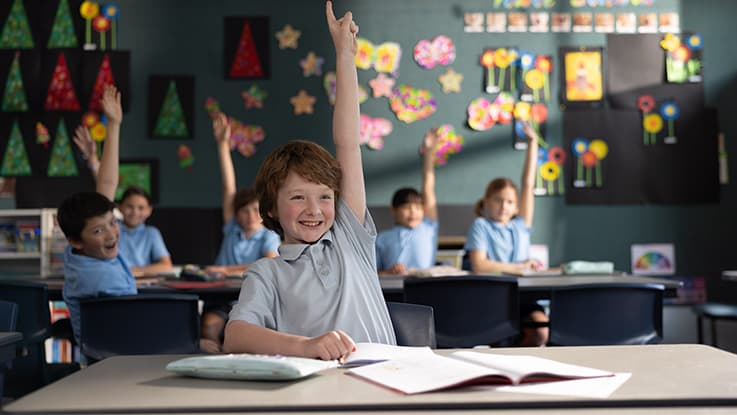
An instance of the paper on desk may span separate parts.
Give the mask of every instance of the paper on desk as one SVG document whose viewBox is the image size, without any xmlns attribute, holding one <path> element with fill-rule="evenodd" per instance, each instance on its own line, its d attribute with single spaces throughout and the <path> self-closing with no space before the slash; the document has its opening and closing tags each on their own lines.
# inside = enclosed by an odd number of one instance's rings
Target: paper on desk
<svg viewBox="0 0 737 415">
<path fill-rule="evenodd" d="M 603 399 L 608 397 L 631 377 L 631 373 L 615 373 L 614 376 L 595 378 L 570 380 L 531 384 L 526 384 L 515 386 L 503 386 L 493 387 L 497 391 L 535 394 L 568 396 L 588 398 L 598 398 Z"/>
</svg>

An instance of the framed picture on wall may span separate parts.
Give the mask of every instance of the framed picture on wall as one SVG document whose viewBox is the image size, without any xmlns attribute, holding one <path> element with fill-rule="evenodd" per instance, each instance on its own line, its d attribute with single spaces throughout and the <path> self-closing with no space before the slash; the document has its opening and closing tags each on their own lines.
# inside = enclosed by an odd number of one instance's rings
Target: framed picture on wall
<svg viewBox="0 0 737 415">
<path fill-rule="evenodd" d="M 599 47 L 578 47 L 576 48 L 561 48 L 560 53 L 563 70 L 561 71 L 562 79 L 561 95 L 560 100 L 562 105 L 570 105 L 595 106 L 602 103 L 604 96 L 603 49 Z"/>
<path fill-rule="evenodd" d="M 225 18 L 224 51 L 224 73 L 226 79 L 268 79 L 270 75 L 270 69 L 269 44 L 270 40 L 269 31 L 269 18 L 265 16 L 236 16 Z"/>
<path fill-rule="evenodd" d="M 115 200 L 119 200 L 126 189 L 130 186 L 136 186 L 140 187 L 147 192 L 151 199 L 151 203 L 157 203 L 159 198 L 158 179 L 158 159 L 149 159 L 141 158 L 139 159 L 121 159 L 119 165 L 119 184 L 115 194 Z"/>
<path fill-rule="evenodd" d="M 156 75 L 149 78 L 148 115 L 149 136 L 157 138 L 188 139 L 193 137 L 194 125 L 194 77 L 183 75 Z"/>
</svg>

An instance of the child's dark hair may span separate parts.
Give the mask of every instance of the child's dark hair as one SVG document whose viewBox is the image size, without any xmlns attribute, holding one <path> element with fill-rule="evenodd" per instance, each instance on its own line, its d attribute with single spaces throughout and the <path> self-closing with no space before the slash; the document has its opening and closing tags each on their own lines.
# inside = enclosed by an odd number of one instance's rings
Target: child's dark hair
<svg viewBox="0 0 737 415">
<path fill-rule="evenodd" d="M 259 197 L 255 190 L 252 188 L 242 188 L 235 193 L 233 200 L 233 212 L 238 212 L 239 209 L 245 206 L 254 202 L 258 201 Z"/>
<path fill-rule="evenodd" d="M 62 231 L 68 240 L 81 241 L 81 233 L 88 219 L 106 214 L 114 209 L 115 204 L 100 193 L 94 192 L 81 192 L 72 195 L 61 202 L 57 210 L 57 220 Z"/>
<path fill-rule="evenodd" d="M 342 174 L 337 160 L 326 150 L 316 143 L 299 140 L 295 140 L 287 143 L 277 148 L 264 160 L 256 176 L 254 187 L 259 199 L 259 210 L 264 224 L 267 228 L 276 232 L 284 239 L 284 232 L 278 220 L 273 218 L 269 214 L 276 211 L 278 191 L 284 183 L 290 171 L 311 182 L 325 185 L 334 191 L 335 203 L 337 209 Z"/>
<path fill-rule="evenodd" d="M 411 203 L 423 204 L 423 197 L 416 189 L 412 188 L 401 188 L 396 191 L 393 196 L 391 204 L 393 208 L 397 208 L 403 205 Z"/>
<path fill-rule="evenodd" d="M 121 203 L 130 197 L 135 195 L 144 197 L 150 207 L 153 204 L 149 195 L 143 188 L 139 186 L 132 185 L 127 187 L 120 199 Z"/>
<path fill-rule="evenodd" d="M 494 194 L 504 189 L 509 187 L 514 189 L 515 193 L 519 193 L 515 184 L 511 179 L 502 177 L 503 178 L 497 178 L 491 181 L 487 186 L 485 194 L 483 198 L 478 200 L 475 205 L 474 210 L 477 216 L 484 217 L 486 216 L 484 208 L 484 200 Z"/>
</svg>

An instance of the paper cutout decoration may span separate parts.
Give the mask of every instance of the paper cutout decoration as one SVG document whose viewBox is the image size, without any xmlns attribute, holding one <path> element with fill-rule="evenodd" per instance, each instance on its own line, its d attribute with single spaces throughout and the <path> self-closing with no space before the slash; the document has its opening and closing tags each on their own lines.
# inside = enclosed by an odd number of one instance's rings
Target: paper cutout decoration
<svg viewBox="0 0 737 415">
<path fill-rule="evenodd" d="M 556 4 L 555 0 L 494 0 L 493 8 L 508 8 L 506 9 L 529 7 L 550 9 Z M 585 0 L 571 0 L 570 2 L 573 7 L 581 7 Z M 610 7 L 612 0 L 607 0 Z M 620 3 L 624 0 L 616 0 Z M 582 5 L 576 6 L 579 2 Z M 604 5 L 602 1 L 602 6 Z"/>
<path fill-rule="evenodd" d="M 690 82 L 695 83 L 702 82 L 702 72 L 703 68 L 702 59 L 702 54 L 703 40 L 699 34 L 692 34 L 688 33 L 684 34 L 685 41 L 683 41 L 675 34 L 667 33 L 661 42 L 661 47 L 667 51 L 666 56 L 666 77 L 668 82 L 675 83 L 681 83 Z"/>
<path fill-rule="evenodd" d="M 179 162 L 180 168 L 185 168 L 191 172 L 193 168 L 194 158 L 191 148 L 188 145 L 180 144 L 177 149 L 177 155 Z"/>
<path fill-rule="evenodd" d="M 664 124 L 667 124 L 667 134 L 663 139 L 664 144 L 673 144 L 677 143 L 677 138 L 675 134 L 675 120 L 680 116 L 680 110 L 677 104 L 674 100 L 668 100 L 662 103 L 659 109 L 656 108 L 655 98 L 651 95 L 643 95 L 638 98 L 637 105 L 642 114 L 643 138 L 644 145 L 652 145 L 656 144 L 658 134 L 663 130 Z"/>
<path fill-rule="evenodd" d="M 444 124 L 437 128 L 436 133 L 438 136 L 437 142 L 433 150 L 434 154 L 434 165 L 439 166 L 446 165 L 450 156 L 459 152 L 462 150 L 464 141 L 462 136 L 458 135 L 453 126 L 449 124 Z"/>
<path fill-rule="evenodd" d="M 513 113 L 515 120 L 514 148 L 518 150 L 525 150 L 528 146 L 528 138 L 524 131 L 523 122 L 527 122 L 537 132 L 539 145 L 543 148 L 547 148 L 549 144 L 544 140 L 545 132 L 545 123 L 547 119 L 548 111 L 544 103 L 537 103 L 531 104 L 527 102 L 516 102 Z"/>
<path fill-rule="evenodd" d="M 98 113 L 93 111 L 88 111 L 82 115 L 82 119 L 81 120 L 82 124 L 88 128 L 88 129 L 91 128 L 99 122 L 100 122 L 100 117 Z"/>
<path fill-rule="evenodd" d="M 393 90 L 390 100 L 390 105 L 399 120 L 410 123 L 427 117 L 436 111 L 436 102 L 431 92 L 423 89 L 416 89 L 409 85 L 402 84 Z"/>
<path fill-rule="evenodd" d="M 14 0 L 9 12 L 7 19 L 0 34 L 0 49 L 30 49 L 34 48 L 34 43 L 24 6 L 22 0 Z"/>
<path fill-rule="evenodd" d="M 632 273 L 636 275 L 672 275 L 676 272 L 675 267 L 676 263 L 675 258 L 675 250 L 673 244 L 668 243 L 666 244 L 633 244 L 631 247 L 631 257 Z"/>
<path fill-rule="evenodd" d="M 254 84 L 247 90 L 241 92 L 241 96 L 244 101 L 244 106 L 246 110 L 255 108 L 258 109 L 263 109 L 263 102 L 269 94 L 266 91 L 262 90 L 256 85 Z"/>
<path fill-rule="evenodd" d="M 48 177 L 60 177 L 77 176 L 78 172 L 71 145 L 63 118 L 61 118 L 57 130 L 47 171 Z"/>
<path fill-rule="evenodd" d="M 316 76 L 320 76 L 322 73 L 322 66 L 324 63 L 324 58 L 318 56 L 311 50 L 306 57 L 300 60 L 300 67 L 302 68 L 304 77 L 308 77 L 312 75 Z"/>
<path fill-rule="evenodd" d="M 29 108 L 24 89 L 19 59 L 20 57 L 20 52 L 16 51 L 10 67 L 9 73 L 6 81 L 5 88 L 2 100 L 2 111 L 13 112 L 23 112 L 28 111 Z"/>
<path fill-rule="evenodd" d="M 255 125 L 250 125 L 244 124 L 232 117 L 228 116 L 228 122 L 231 126 L 230 149 L 236 149 L 245 157 L 250 157 L 254 155 L 256 150 L 255 144 L 263 141 L 266 136 L 262 127 Z M 205 102 L 205 108 L 210 118 L 214 119 L 220 115 L 221 111 L 218 101 L 211 97 L 208 97 Z"/>
<path fill-rule="evenodd" d="M 602 168 L 601 163 L 606 157 L 608 153 L 608 145 L 602 139 L 596 139 L 589 141 L 588 139 L 579 137 L 573 140 L 572 145 L 572 151 L 576 159 L 576 174 L 573 186 L 579 188 L 589 188 L 593 187 L 600 188 L 603 186 Z"/>
<path fill-rule="evenodd" d="M 369 69 L 372 67 L 378 72 L 391 73 L 396 77 L 400 63 L 401 53 L 401 47 L 398 43 L 392 42 L 386 42 L 376 46 L 368 40 L 364 38 L 357 38 L 357 44 L 356 65 L 359 69 Z"/>
<path fill-rule="evenodd" d="M 440 35 L 435 37 L 432 41 L 425 39 L 420 40 L 415 46 L 414 51 L 414 59 L 422 68 L 430 69 L 438 65 L 448 65 L 454 62 L 456 55 L 455 46 L 452 40 L 448 36 Z"/>
<path fill-rule="evenodd" d="M 298 47 L 298 40 L 301 35 L 301 31 L 295 29 L 287 23 L 281 31 L 277 32 L 275 36 L 279 43 L 279 48 L 283 50 L 288 48 L 295 49 Z"/>
<path fill-rule="evenodd" d="M 507 124 L 512 123 L 515 100 L 512 94 L 508 92 L 500 92 L 494 100 L 491 106 L 492 115 L 498 124 Z"/>
<path fill-rule="evenodd" d="M 336 94 L 336 77 L 335 72 L 330 71 L 325 74 L 323 81 L 323 85 L 330 104 L 333 105 L 335 104 Z M 368 93 L 366 89 L 362 85 L 358 85 L 358 100 L 359 104 L 364 103 L 368 98 Z"/>
<path fill-rule="evenodd" d="M 481 56 L 480 61 L 481 65 L 486 69 L 485 74 L 485 91 L 492 94 L 502 91 L 517 91 L 517 69 L 519 52 L 514 48 L 498 48 L 496 49 L 485 49 Z"/>
<path fill-rule="evenodd" d="M 463 79 L 463 75 L 455 72 L 452 68 L 448 68 L 445 73 L 439 76 L 438 79 L 439 83 L 442 85 L 442 89 L 444 93 L 456 92 L 456 93 L 461 92 L 461 83 Z"/>
<path fill-rule="evenodd" d="M 496 118 L 492 115 L 491 106 L 491 102 L 485 98 L 476 98 L 471 102 L 467 108 L 468 121 L 467 121 L 470 128 L 477 131 L 484 131 L 490 129 L 496 122 Z"/>
<path fill-rule="evenodd" d="M 47 45 L 47 49 L 62 48 L 76 48 L 78 43 L 68 2 L 67 0 L 60 0 L 58 5 L 51 32 Z"/>
<path fill-rule="evenodd" d="M 393 129 L 393 125 L 389 120 L 382 118 L 373 118 L 364 114 L 360 114 L 360 144 L 362 144 L 373 150 L 381 150 L 384 145 L 383 137 L 389 135 Z"/>
<path fill-rule="evenodd" d="M 391 97 L 393 88 L 396 81 L 392 78 L 387 76 L 383 73 L 379 73 L 376 78 L 369 81 L 369 85 L 372 89 L 372 95 L 374 98 L 383 97 Z"/>
<path fill-rule="evenodd" d="M 96 49 L 96 45 L 92 44 L 92 20 L 99 15 L 99 6 L 97 2 L 91 1 L 83 1 L 80 5 L 80 14 L 85 21 L 85 43 L 83 47 L 84 50 L 92 50 Z"/>
<path fill-rule="evenodd" d="M 119 182 L 116 190 L 114 199 L 119 201 L 127 188 L 131 186 L 137 186 L 141 188 L 150 196 L 152 203 L 158 202 L 158 159 L 121 159 L 119 165 Z"/>
<path fill-rule="evenodd" d="M 569 103 L 574 102 L 597 102 L 602 100 L 604 95 L 603 88 L 602 59 L 602 54 L 601 49 L 589 50 L 582 48 L 581 50 L 571 51 L 564 51 L 563 57 L 564 65 L 564 92 L 562 101 Z"/>
<path fill-rule="evenodd" d="M 104 90 L 106 85 L 115 85 L 115 80 L 113 75 L 109 57 L 107 53 L 105 53 L 97 75 L 92 94 L 89 101 L 88 108 L 94 111 L 102 112 L 103 110 L 101 103 Z"/>
<path fill-rule="evenodd" d="M 107 129 L 106 124 L 100 121 L 95 124 L 89 128 L 91 137 L 93 140 L 99 143 L 103 142 L 106 138 L 107 134 Z"/>
<path fill-rule="evenodd" d="M 109 19 L 104 15 L 100 14 L 95 17 L 92 21 L 92 26 L 99 35 L 99 42 L 100 50 L 106 50 L 107 47 L 106 36 L 105 34 L 109 31 L 111 27 L 111 23 Z"/>
<path fill-rule="evenodd" d="M 534 194 L 538 196 L 548 196 L 561 195 L 565 193 L 564 169 L 563 167 L 566 159 L 566 153 L 562 147 L 557 146 L 547 149 L 541 146 L 538 150 L 538 156 Z"/>
<path fill-rule="evenodd" d="M 250 23 L 246 21 L 243 26 L 235 57 L 230 68 L 229 75 L 232 78 L 260 78 L 264 77 L 264 73 L 258 53 L 256 49 Z"/>
<path fill-rule="evenodd" d="M 66 59 L 63 53 L 59 53 L 56 66 L 53 72 L 44 106 L 44 109 L 52 111 L 79 111 L 80 107 L 71 79 L 70 73 L 67 64 Z"/>
<path fill-rule="evenodd" d="M 316 101 L 315 97 L 310 95 L 302 88 L 297 95 L 290 98 L 290 103 L 294 106 L 294 115 L 307 114 L 313 114 L 313 106 Z"/>
<path fill-rule="evenodd" d="M 13 125 L 3 158 L 2 165 L 0 169 L 0 175 L 5 176 L 30 176 L 32 173 L 27 151 L 26 151 L 22 134 L 17 119 Z"/>
<path fill-rule="evenodd" d="M 116 3 L 108 2 L 103 6 L 102 11 L 102 15 L 108 19 L 110 23 L 110 43 L 111 49 L 117 49 L 117 45 L 118 31 L 117 23 L 119 15 L 119 8 Z M 104 50 L 104 46 L 102 49 Z"/>
<path fill-rule="evenodd" d="M 48 144 L 50 140 L 50 136 L 47 128 L 40 122 L 36 122 L 36 143 L 42 145 L 44 149 L 48 148 Z"/>
<path fill-rule="evenodd" d="M 189 132 L 181 103 L 178 95 L 175 81 L 171 80 L 167 89 L 166 95 L 158 116 L 154 130 L 154 136 L 163 137 L 189 137 Z"/>
<path fill-rule="evenodd" d="M 551 98 L 550 87 L 550 78 L 553 68 L 552 57 L 548 55 L 536 55 L 529 52 L 521 52 L 519 60 L 521 71 L 521 91 L 520 100 L 530 102 L 549 102 Z"/>
</svg>

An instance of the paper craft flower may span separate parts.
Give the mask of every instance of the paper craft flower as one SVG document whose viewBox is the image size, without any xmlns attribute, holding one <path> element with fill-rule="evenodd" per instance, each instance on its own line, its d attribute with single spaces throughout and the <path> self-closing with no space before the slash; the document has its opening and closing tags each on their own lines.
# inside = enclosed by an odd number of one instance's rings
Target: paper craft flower
<svg viewBox="0 0 737 415">
<path fill-rule="evenodd" d="M 390 99 L 390 105 L 399 120 L 409 123 L 425 118 L 435 112 L 436 108 L 436 103 L 434 98 L 428 90 L 416 89 L 408 85 L 403 84 L 395 88 Z"/>
<path fill-rule="evenodd" d="M 559 165 L 551 161 L 543 163 L 540 167 L 540 173 L 542 178 L 547 181 L 555 181 L 559 177 L 560 173 L 560 169 Z"/>
<path fill-rule="evenodd" d="M 548 160 L 548 150 L 544 148 L 540 147 L 538 149 L 538 164 L 541 164 Z"/>
<path fill-rule="evenodd" d="M 492 116 L 490 111 L 491 103 L 485 98 L 477 98 L 472 101 L 467 108 L 468 122 L 469 127 L 477 131 L 482 131 L 487 130 L 493 126 L 496 121 Z"/>
<path fill-rule="evenodd" d="M 83 114 L 82 119 L 82 123 L 85 127 L 90 128 L 91 128 L 95 125 L 100 122 L 100 118 L 98 113 L 93 111 L 90 111 Z"/>
<path fill-rule="evenodd" d="M 368 98 L 368 93 L 366 89 L 362 85 L 358 85 L 358 98 L 359 104 L 364 103 Z"/>
<path fill-rule="evenodd" d="M 449 157 L 451 155 L 461 151 L 463 144 L 463 137 L 457 134 L 452 125 L 448 124 L 444 124 L 437 128 L 436 133 L 438 136 L 438 140 L 434 149 L 434 161 L 435 165 L 446 165 Z"/>
<path fill-rule="evenodd" d="M 655 98 L 651 95 L 643 95 L 638 98 L 637 103 L 638 108 L 644 113 L 649 113 L 655 106 Z"/>
<path fill-rule="evenodd" d="M 494 64 L 498 67 L 502 69 L 508 68 L 514 59 L 513 54 L 510 53 L 508 49 L 504 48 L 499 48 L 494 51 Z"/>
<path fill-rule="evenodd" d="M 107 2 L 103 7 L 102 10 L 102 14 L 106 17 L 112 20 L 114 20 L 118 18 L 119 13 L 119 9 L 116 3 L 111 2 Z"/>
<path fill-rule="evenodd" d="M 535 67 L 541 71 L 545 74 L 551 73 L 553 68 L 552 65 L 552 60 L 549 56 L 543 55 L 538 55 L 535 59 Z"/>
<path fill-rule="evenodd" d="M 587 150 L 581 155 L 581 159 L 583 166 L 588 168 L 595 167 L 597 163 L 598 159 L 596 155 L 593 151 Z"/>
<path fill-rule="evenodd" d="M 582 156 L 584 152 L 588 149 L 589 143 L 587 139 L 578 137 L 580 138 L 578 138 L 574 139 L 572 143 L 572 151 L 574 155 L 578 157 Z"/>
<path fill-rule="evenodd" d="M 50 136 L 48 130 L 41 122 L 36 122 L 36 142 L 44 146 L 46 149 L 50 140 Z"/>
<path fill-rule="evenodd" d="M 265 91 L 261 90 L 257 85 L 253 85 L 247 90 L 241 92 L 241 96 L 244 101 L 244 105 L 245 109 L 250 109 L 255 108 L 259 109 L 263 108 L 263 102 L 269 94 Z"/>
<path fill-rule="evenodd" d="M 451 39 L 444 35 L 440 35 L 431 40 L 423 39 L 418 42 L 414 49 L 414 59 L 422 68 L 430 69 L 437 65 L 447 65 L 452 63 L 455 59 L 455 45 Z"/>
<path fill-rule="evenodd" d="M 663 103 L 661 107 L 661 114 L 664 120 L 674 120 L 679 116 L 680 112 L 679 108 L 674 101 L 668 101 Z"/>
<path fill-rule="evenodd" d="M 283 29 L 275 34 L 275 36 L 279 43 L 279 48 L 283 50 L 289 48 L 296 49 L 298 45 L 298 40 L 301 35 L 301 31 L 294 29 L 291 25 L 286 24 Z"/>
<path fill-rule="evenodd" d="M 387 77 L 384 73 L 379 73 L 376 78 L 369 81 L 369 85 L 372 89 L 372 94 L 374 98 L 383 97 L 391 97 L 393 88 L 395 84 L 395 80 L 391 77 Z"/>
<path fill-rule="evenodd" d="M 362 113 L 360 116 L 360 143 L 365 145 L 369 148 L 375 150 L 381 150 L 384 145 L 383 137 L 391 133 L 393 129 L 392 123 L 388 120 L 383 118 L 373 118 Z"/>
<path fill-rule="evenodd" d="M 530 113 L 532 121 L 536 124 L 541 124 L 547 120 L 548 113 L 547 106 L 542 103 L 536 103 L 531 105 Z"/>
<path fill-rule="evenodd" d="M 532 69 L 534 66 L 535 60 L 535 56 L 533 53 L 527 52 L 522 52 L 519 59 L 521 68 L 525 71 Z"/>
<path fill-rule="evenodd" d="M 99 6 L 96 2 L 88 1 L 83 1 L 80 6 L 80 14 L 84 19 L 89 20 L 95 18 L 99 13 Z"/>
<path fill-rule="evenodd" d="M 480 62 L 483 67 L 486 68 L 492 68 L 494 65 L 494 51 L 489 49 L 486 49 L 482 54 L 480 58 Z"/>
<path fill-rule="evenodd" d="M 99 122 L 93 126 L 90 130 L 90 135 L 95 141 L 100 142 L 104 141 L 106 137 L 106 133 L 107 131 L 106 126 L 101 122 Z"/>
<path fill-rule="evenodd" d="M 187 168 L 191 173 L 194 160 L 194 157 L 191 150 L 188 146 L 182 144 L 177 147 L 177 153 L 179 164 L 181 168 Z"/>
<path fill-rule="evenodd" d="M 463 79 L 463 75 L 454 71 L 452 68 L 448 68 L 445 73 L 439 76 L 438 80 L 442 86 L 443 93 L 457 92 L 461 92 L 461 83 Z"/>
<path fill-rule="evenodd" d="M 357 38 L 357 51 L 355 59 L 356 64 L 357 68 L 362 69 L 370 69 L 373 61 L 374 47 L 372 43 L 366 39 L 362 38 Z"/>
<path fill-rule="evenodd" d="M 312 75 L 319 76 L 322 74 L 322 66 L 324 62 L 324 58 L 318 56 L 311 50 L 306 57 L 300 60 L 300 67 L 302 68 L 304 78 Z"/>
<path fill-rule="evenodd" d="M 662 130 L 663 125 L 663 121 L 660 115 L 656 113 L 650 113 L 644 117 L 643 122 L 643 127 L 645 131 L 651 134 L 656 134 Z"/>
<path fill-rule="evenodd" d="M 376 55 L 374 63 L 374 68 L 377 72 L 394 73 L 398 70 L 401 56 L 401 48 L 398 43 L 390 42 L 386 42 L 376 47 Z"/>
<path fill-rule="evenodd" d="M 110 28 L 111 24 L 110 20 L 106 17 L 102 15 L 98 15 L 93 19 L 92 24 L 93 28 L 98 32 L 102 33 L 107 32 Z"/>
<path fill-rule="evenodd" d="M 671 33 L 667 33 L 661 41 L 660 45 L 662 49 L 672 52 L 678 48 L 681 44 L 679 37 Z"/>
<path fill-rule="evenodd" d="M 692 34 L 687 38 L 686 42 L 689 48 L 694 51 L 696 50 L 700 50 L 703 46 L 703 42 L 702 37 L 698 34 Z"/>
<path fill-rule="evenodd" d="M 530 120 L 531 105 L 526 102 L 517 102 L 514 107 L 514 118 L 521 121 L 526 121 Z"/>
<path fill-rule="evenodd" d="M 294 107 L 294 115 L 307 114 L 313 114 L 313 106 L 317 99 L 313 96 L 311 96 L 302 88 L 297 95 L 290 98 L 290 102 Z"/>
<path fill-rule="evenodd" d="M 691 56 L 691 51 L 687 46 L 683 45 L 681 45 L 673 51 L 671 53 L 673 58 L 677 61 L 684 62 L 688 62 Z"/>
<path fill-rule="evenodd" d="M 595 139 L 590 142 L 589 147 L 589 151 L 593 152 L 596 156 L 598 160 L 602 160 L 607 157 L 608 151 L 608 145 L 603 140 Z"/>
<path fill-rule="evenodd" d="M 511 122 L 513 118 L 513 114 L 515 101 L 514 97 L 508 92 L 500 92 L 492 103 L 498 105 L 498 112 L 495 118 L 496 122 L 503 124 L 507 124 Z"/>
<path fill-rule="evenodd" d="M 323 86 L 328 97 L 330 105 L 335 105 L 336 93 L 336 76 L 335 72 L 330 71 L 325 74 L 323 81 Z"/>
<path fill-rule="evenodd" d="M 566 159 L 566 153 L 562 147 L 556 146 L 550 148 L 548 152 L 548 159 L 554 163 L 560 166 L 564 164 Z"/>
</svg>

